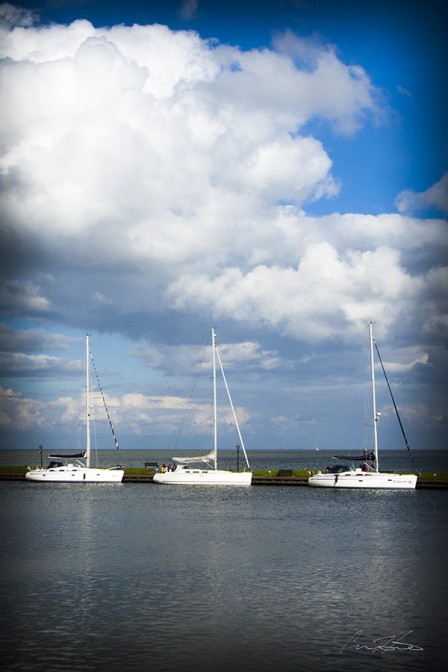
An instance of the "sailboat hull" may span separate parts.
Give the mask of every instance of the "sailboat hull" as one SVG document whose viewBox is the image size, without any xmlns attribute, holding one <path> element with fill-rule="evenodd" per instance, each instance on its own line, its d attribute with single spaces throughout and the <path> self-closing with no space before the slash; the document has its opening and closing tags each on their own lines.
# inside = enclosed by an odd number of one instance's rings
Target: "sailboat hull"
<svg viewBox="0 0 448 672">
<path fill-rule="evenodd" d="M 38 482 L 56 482 L 103 483 L 121 483 L 124 475 L 124 471 L 119 469 L 100 469 L 83 467 L 79 467 L 75 465 L 65 465 L 65 466 L 48 469 L 32 469 L 26 473 L 26 479 Z"/>
<path fill-rule="evenodd" d="M 252 477 L 252 472 L 232 472 L 223 470 L 191 469 L 184 469 L 179 467 L 174 471 L 160 473 L 156 473 L 153 478 L 153 482 L 161 484 L 184 485 L 251 485 Z"/>
<path fill-rule="evenodd" d="M 417 475 L 408 474 L 399 474 L 380 472 L 364 472 L 361 470 L 352 470 L 341 473 L 324 473 L 311 476 L 308 480 L 308 485 L 314 487 L 339 488 L 374 489 L 416 489 Z"/>
</svg>

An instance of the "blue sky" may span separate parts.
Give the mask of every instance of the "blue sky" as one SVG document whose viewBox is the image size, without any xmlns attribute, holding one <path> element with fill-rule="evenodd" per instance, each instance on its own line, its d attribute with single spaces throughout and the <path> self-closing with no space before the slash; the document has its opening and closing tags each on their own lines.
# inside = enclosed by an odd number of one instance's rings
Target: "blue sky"
<svg viewBox="0 0 448 672">
<path fill-rule="evenodd" d="M 447 273 L 446 264 L 447 230 L 446 47 L 440 3 L 374 3 L 284 0 L 264 2 L 89 2 L 1 4 L 1 174 L 2 237 L 0 354 L 2 363 L 0 421 L 1 447 L 71 448 L 82 439 L 83 345 L 87 330 L 121 447 L 170 449 L 182 423 L 188 427 L 182 448 L 208 447 L 210 420 L 205 402 L 210 380 L 201 367 L 192 420 L 184 420 L 188 394 L 212 325 L 217 328 L 221 352 L 248 449 L 322 448 L 352 451 L 367 442 L 364 397 L 368 321 L 375 321 L 375 333 L 415 451 L 447 446 Z M 383 386 L 378 400 L 383 412 L 380 437 L 384 449 L 402 447 Z M 237 443 L 224 421 L 222 427 L 224 448 Z M 98 433 L 107 433 L 98 408 Z"/>
</svg>

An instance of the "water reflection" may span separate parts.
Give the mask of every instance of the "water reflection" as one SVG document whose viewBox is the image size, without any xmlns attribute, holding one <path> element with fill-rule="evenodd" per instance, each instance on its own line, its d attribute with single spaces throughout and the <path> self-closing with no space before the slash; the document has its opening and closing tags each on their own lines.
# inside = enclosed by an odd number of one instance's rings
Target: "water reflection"
<svg viewBox="0 0 448 672">
<path fill-rule="evenodd" d="M 447 553 L 441 540 L 446 518 L 446 493 L 411 492 L 407 493 L 322 492 L 304 488 L 159 488 L 145 485 L 121 486 L 50 485 L 36 488 L 27 484 L 9 483 L 2 485 L 2 520 L 8 539 L 2 559 L 1 589 L 5 614 L 0 643 L 5 656 L 4 670 L 107 670 L 216 671 L 365 670 L 406 670 L 443 669 L 444 636 L 441 625 L 446 614 L 445 582 L 439 585 Z M 385 656 L 341 650 L 345 642 L 361 628 L 366 637 L 383 637 L 413 629 L 413 642 L 425 648 L 422 656 L 409 652 Z"/>
</svg>

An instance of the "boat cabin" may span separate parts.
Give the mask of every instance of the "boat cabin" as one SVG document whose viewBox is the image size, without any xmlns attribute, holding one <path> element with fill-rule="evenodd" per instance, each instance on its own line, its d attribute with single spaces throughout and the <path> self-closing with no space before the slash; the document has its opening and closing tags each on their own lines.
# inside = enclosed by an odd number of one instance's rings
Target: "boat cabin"
<svg viewBox="0 0 448 672">
<path fill-rule="evenodd" d="M 350 471 L 350 467 L 345 465 L 332 465 L 334 466 L 329 466 L 325 469 L 324 473 L 333 473 L 335 474 Z"/>
</svg>

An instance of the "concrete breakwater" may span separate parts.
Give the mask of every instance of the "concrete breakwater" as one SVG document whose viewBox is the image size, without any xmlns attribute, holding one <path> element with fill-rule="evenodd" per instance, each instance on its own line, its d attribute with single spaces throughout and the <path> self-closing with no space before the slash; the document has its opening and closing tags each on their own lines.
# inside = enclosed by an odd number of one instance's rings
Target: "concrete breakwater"
<svg viewBox="0 0 448 672">
<path fill-rule="evenodd" d="M 254 474 L 252 478 L 252 486 L 307 486 L 308 482 L 307 478 L 290 475 L 258 475 Z M 448 480 L 440 480 L 420 479 L 417 480 L 417 489 L 448 489 Z M 138 474 L 124 474 L 123 483 L 142 483 L 153 484 L 153 472 Z M 0 481 L 16 481 L 25 480 L 25 473 L 13 472 L 8 473 L 0 473 Z"/>
<path fill-rule="evenodd" d="M 252 479 L 252 485 L 307 485 L 307 478 L 303 478 L 291 476 L 258 476 L 254 475 Z M 124 474 L 123 483 L 142 483 L 153 484 L 153 473 L 147 473 L 143 474 Z M 22 473 L 0 473 L 0 480 L 25 480 L 25 475 Z"/>
<path fill-rule="evenodd" d="M 252 485 L 294 485 L 299 486 L 307 485 L 308 479 L 292 476 L 263 476 L 253 475 L 252 480 Z M 144 482 L 151 483 L 153 478 L 153 474 L 135 475 L 125 475 L 123 481 L 124 482 Z"/>
</svg>

